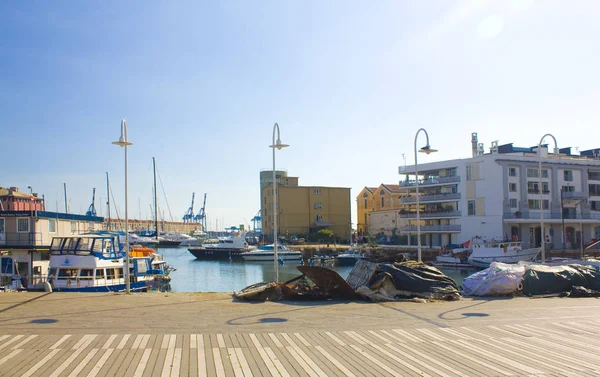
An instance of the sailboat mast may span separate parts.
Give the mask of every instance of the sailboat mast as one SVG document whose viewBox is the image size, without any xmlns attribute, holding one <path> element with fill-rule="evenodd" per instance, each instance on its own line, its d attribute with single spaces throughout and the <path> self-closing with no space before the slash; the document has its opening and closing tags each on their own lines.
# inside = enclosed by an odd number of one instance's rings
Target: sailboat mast
<svg viewBox="0 0 600 377">
<path fill-rule="evenodd" d="M 108 218 L 107 225 L 107 230 L 110 231 L 111 229 L 111 220 L 110 201 L 110 189 L 109 176 L 107 171 L 106 173 L 107 195 L 108 200 L 107 201 Z"/>
<path fill-rule="evenodd" d="M 153 163 L 154 183 L 154 211 L 155 217 L 154 215 L 155 221 L 155 236 L 158 241 L 158 223 L 157 202 L 157 196 L 156 175 L 156 166 L 155 159 L 153 156 Z"/>
</svg>

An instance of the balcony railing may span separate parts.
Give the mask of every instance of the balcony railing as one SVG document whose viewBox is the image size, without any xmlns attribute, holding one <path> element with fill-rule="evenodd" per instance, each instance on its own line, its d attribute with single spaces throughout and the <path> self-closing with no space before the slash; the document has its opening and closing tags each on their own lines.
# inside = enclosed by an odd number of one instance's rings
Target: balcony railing
<svg viewBox="0 0 600 377">
<path fill-rule="evenodd" d="M 9 247 L 17 247 L 38 246 L 42 244 L 42 233 L 32 232 L 23 233 L 19 232 L 9 232 L 7 233 L 0 233 L 0 246 Z"/>
<path fill-rule="evenodd" d="M 539 211 L 534 213 L 504 213 L 504 219 L 524 219 L 541 220 L 541 216 Z M 564 220 L 600 220 L 600 214 L 592 214 L 588 213 L 583 215 L 579 213 L 564 213 Z M 544 219 L 547 220 L 551 219 L 554 220 L 559 220 L 563 219 L 563 215 L 560 213 L 552 212 L 554 213 L 544 212 Z"/>
<path fill-rule="evenodd" d="M 449 177 L 439 177 L 422 180 L 419 180 L 419 186 L 435 185 L 438 184 L 456 183 L 461 181 L 460 176 L 453 176 Z M 407 180 L 405 181 L 400 181 L 399 183 L 400 187 L 409 187 L 417 185 L 415 180 Z"/>
<path fill-rule="evenodd" d="M 424 225 L 420 226 L 420 232 L 461 232 L 461 224 L 445 224 L 443 225 Z M 403 226 L 398 229 L 403 232 L 417 232 L 417 226 Z"/>
<path fill-rule="evenodd" d="M 585 193 L 580 191 L 570 191 L 568 192 L 563 192 L 562 194 L 564 199 L 587 199 L 588 197 L 589 196 Z"/>
<path fill-rule="evenodd" d="M 446 218 L 461 217 L 461 211 L 420 211 L 419 218 Z M 399 215 L 400 218 L 410 218 L 408 219 L 416 218 L 416 212 L 402 213 L 402 211 Z"/>
<path fill-rule="evenodd" d="M 453 200 L 457 200 L 461 198 L 461 193 L 445 193 L 443 194 L 437 194 L 429 195 L 425 194 L 420 196 L 419 202 L 423 203 L 430 202 L 442 201 Z M 401 197 L 399 200 L 400 203 L 412 203 L 416 202 L 416 196 L 408 196 L 406 197 Z"/>
</svg>

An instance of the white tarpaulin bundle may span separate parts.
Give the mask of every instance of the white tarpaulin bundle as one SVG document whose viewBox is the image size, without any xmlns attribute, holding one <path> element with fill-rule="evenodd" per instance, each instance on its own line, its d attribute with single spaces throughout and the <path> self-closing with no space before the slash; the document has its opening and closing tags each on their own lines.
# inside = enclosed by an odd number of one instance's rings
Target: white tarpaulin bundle
<svg viewBox="0 0 600 377">
<path fill-rule="evenodd" d="M 507 264 L 496 262 L 492 262 L 489 268 L 478 272 L 464 279 L 462 286 L 463 295 L 468 296 L 500 296 L 509 295 L 517 292 L 520 283 L 525 272 L 525 266 L 521 265 Z"/>
</svg>

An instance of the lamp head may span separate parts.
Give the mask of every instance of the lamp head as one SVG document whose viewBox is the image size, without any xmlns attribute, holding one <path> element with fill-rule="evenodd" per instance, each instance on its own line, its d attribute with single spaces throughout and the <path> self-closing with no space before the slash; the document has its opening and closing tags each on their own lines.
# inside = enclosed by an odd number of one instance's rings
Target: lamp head
<svg viewBox="0 0 600 377">
<path fill-rule="evenodd" d="M 433 153 L 438 151 L 438 150 L 431 148 L 429 144 L 425 145 L 427 146 L 422 147 L 419 151 L 419 152 L 427 154 Z"/>
<path fill-rule="evenodd" d="M 134 144 L 128 141 L 127 140 L 127 130 L 126 121 L 122 119 L 121 128 L 121 135 L 119 139 L 119 141 L 115 141 L 111 144 L 117 145 L 123 147 Z"/>
<path fill-rule="evenodd" d="M 272 145 L 269 147 L 273 148 L 277 148 L 275 149 L 281 150 L 282 148 L 289 147 L 289 145 L 285 144 L 282 143 L 280 139 L 279 138 L 275 144 L 276 145 Z"/>
</svg>

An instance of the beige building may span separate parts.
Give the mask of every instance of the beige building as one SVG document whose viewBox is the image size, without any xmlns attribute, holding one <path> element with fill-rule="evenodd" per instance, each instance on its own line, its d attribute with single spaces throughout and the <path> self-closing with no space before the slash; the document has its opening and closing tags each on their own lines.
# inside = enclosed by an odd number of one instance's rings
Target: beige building
<svg viewBox="0 0 600 377">
<path fill-rule="evenodd" d="M 338 239 L 346 241 L 350 238 L 351 209 L 350 204 L 350 188 L 346 188 L 315 186 L 298 186 L 298 177 L 288 177 L 286 172 L 276 172 L 286 174 L 278 174 L 278 234 L 283 236 L 300 235 L 305 235 L 309 233 L 315 233 L 321 229 L 331 229 Z M 262 231 L 266 239 L 272 239 L 273 229 L 273 203 L 272 172 L 265 171 L 261 173 L 261 205 Z M 263 174 L 271 174 L 271 179 L 263 179 Z"/>
<path fill-rule="evenodd" d="M 104 229 L 103 218 L 99 217 L 41 211 L 0 211 L 0 250 L 9 251 L 17 262 L 20 275 L 26 277 L 27 282 L 31 284 L 42 278 L 47 272 L 50 245 L 53 237 L 65 236 Z"/>
<path fill-rule="evenodd" d="M 400 203 L 400 198 L 407 195 L 406 190 L 395 184 L 382 184 L 377 187 L 365 187 L 356 198 L 357 204 L 358 233 L 360 236 L 370 234 L 372 235 L 378 233 L 383 232 L 389 235 L 397 229 L 399 225 L 399 219 L 398 212 L 407 206 Z"/>
</svg>

